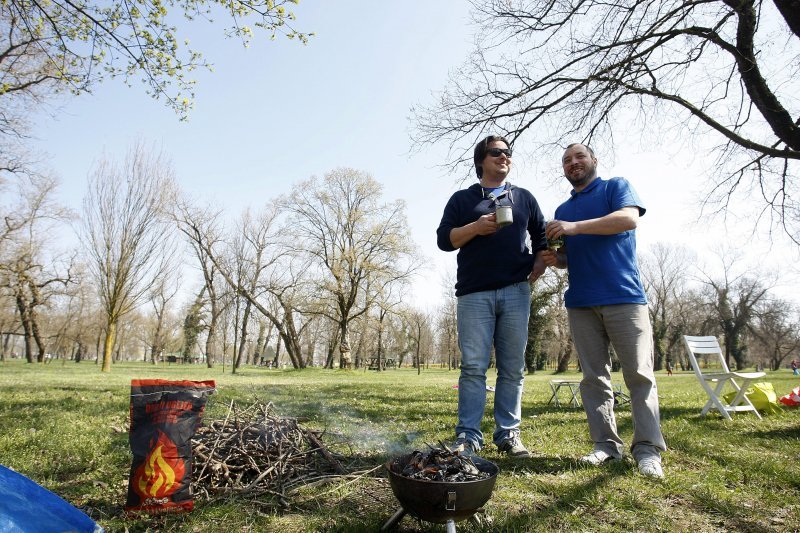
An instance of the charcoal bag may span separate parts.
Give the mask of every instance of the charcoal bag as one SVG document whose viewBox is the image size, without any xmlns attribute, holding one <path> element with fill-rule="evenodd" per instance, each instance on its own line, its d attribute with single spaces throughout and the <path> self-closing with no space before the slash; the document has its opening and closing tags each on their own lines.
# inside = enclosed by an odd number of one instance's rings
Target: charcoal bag
<svg viewBox="0 0 800 533">
<path fill-rule="evenodd" d="M 131 381 L 129 441 L 133 457 L 131 466 L 125 510 L 131 512 L 139 511 L 153 513 L 189 511 L 193 509 L 193 500 L 190 490 L 192 471 L 192 455 L 191 440 L 201 421 L 207 398 L 215 389 L 215 381 L 173 381 L 153 379 Z"/>
</svg>

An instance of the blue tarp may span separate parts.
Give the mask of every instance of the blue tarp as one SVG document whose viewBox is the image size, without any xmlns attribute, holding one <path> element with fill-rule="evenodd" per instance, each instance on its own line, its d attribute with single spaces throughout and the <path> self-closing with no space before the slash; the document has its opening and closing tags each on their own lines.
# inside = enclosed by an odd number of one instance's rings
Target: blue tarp
<svg viewBox="0 0 800 533">
<path fill-rule="evenodd" d="M 0 465 L 0 533 L 100 533 L 104 530 L 84 513 L 57 495 L 17 472 Z"/>
</svg>

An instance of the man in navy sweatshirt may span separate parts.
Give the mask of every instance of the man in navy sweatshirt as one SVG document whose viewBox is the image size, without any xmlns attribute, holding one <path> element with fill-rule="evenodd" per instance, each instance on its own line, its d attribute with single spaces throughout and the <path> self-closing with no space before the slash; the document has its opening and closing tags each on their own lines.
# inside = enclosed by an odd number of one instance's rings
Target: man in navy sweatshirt
<svg viewBox="0 0 800 533">
<path fill-rule="evenodd" d="M 445 208 L 437 233 L 438 247 L 445 251 L 457 251 L 457 325 L 461 361 L 456 444 L 466 455 L 480 450 L 484 443 L 481 425 L 486 403 L 486 377 L 491 351 L 494 345 L 497 374 L 494 402 L 495 430 L 492 438 L 499 450 L 513 457 L 530 457 L 520 439 L 521 405 L 525 366 L 524 353 L 527 341 L 531 291 L 530 284 L 543 274 L 545 266 L 540 254 L 546 249 L 544 218 L 537 201 L 529 191 L 512 185 L 507 180 L 512 164 L 512 151 L 507 140 L 499 136 L 489 136 L 478 143 L 474 151 L 474 162 L 479 182 L 452 195 Z M 508 207 L 513 215 L 509 224 Z"/>
</svg>

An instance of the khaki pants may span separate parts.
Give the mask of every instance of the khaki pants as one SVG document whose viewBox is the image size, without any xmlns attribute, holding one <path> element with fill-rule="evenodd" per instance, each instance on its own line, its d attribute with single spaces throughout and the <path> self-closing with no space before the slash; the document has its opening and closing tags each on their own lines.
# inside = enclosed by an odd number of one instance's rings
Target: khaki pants
<svg viewBox="0 0 800 533">
<path fill-rule="evenodd" d="M 611 360 L 608 348 L 611 343 L 621 364 L 624 382 L 630 393 L 634 433 L 630 451 L 637 461 L 649 456 L 658 455 L 667 448 L 661 432 L 657 387 L 653 371 L 653 357 L 652 332 L 647 307 L 643 304 L 619 304 L 605 306 L 574 308 L 567 308 L 571 332 L 578 354 L 583 374 L 580 390 L 594 448 L 618 457 L 622 457 L 624 445 L 617 433 L 617 427 L 613 409 L 614 403 L 611 376 Z"/>
</svg>

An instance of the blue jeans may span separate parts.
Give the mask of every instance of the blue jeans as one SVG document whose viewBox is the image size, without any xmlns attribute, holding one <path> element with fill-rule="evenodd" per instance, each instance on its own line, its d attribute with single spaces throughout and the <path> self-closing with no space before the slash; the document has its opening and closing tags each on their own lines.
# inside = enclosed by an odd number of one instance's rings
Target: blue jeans
<svg viewBox="0 0 800 533">
<path fill-rule="evenodd" d="M 477 292 L 458 297 L 457 312 L 458 341 L 461 354 L 461 370 L 459 380 L 458 422 L 456 428 L 456 435 L 463 433 L 480 447 L 484 445 L 483 434 L 480 427 L 486 404 L 486 376 L 492 348 L 494 344 L 497 375 L 494 397 L 495 430 L 492 441 L 499 444 L 503 439 L 519 434 L 525 363 L 524 354 L 527 341 L 531 291 L 529 283 L 525 281 L 494 290 Z"/>
</svg>

